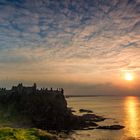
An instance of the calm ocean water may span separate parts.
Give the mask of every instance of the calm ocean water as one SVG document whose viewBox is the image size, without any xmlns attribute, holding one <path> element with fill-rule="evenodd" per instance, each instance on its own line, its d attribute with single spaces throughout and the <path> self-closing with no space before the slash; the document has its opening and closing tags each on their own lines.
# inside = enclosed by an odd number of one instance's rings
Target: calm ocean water
<svg viewBox="0 0 140 140">
<path fill-rule="evenodd" d="M 95 114 L 101 115 L 107 118 L 109 118 L 103 122 L 98 123 L 98 124 L 103 125 L 108 125 L 117 124 L 124 125 L 126 129 L 118 130 L 87 130 L 77 131 L 71 135 L 71 137 L 76 139 L 77 140 L 140 140 L 140 97 L 132 96 L 121 97 L 111 96 L 99 96 L 95 97 L 75 97 L 67 98 L 68 106 L 73 108 L 76 112 L 77 110 L 76 114 L 80 114 L 78 111 L 80 108 L 92 110 Z"/>
</svg>

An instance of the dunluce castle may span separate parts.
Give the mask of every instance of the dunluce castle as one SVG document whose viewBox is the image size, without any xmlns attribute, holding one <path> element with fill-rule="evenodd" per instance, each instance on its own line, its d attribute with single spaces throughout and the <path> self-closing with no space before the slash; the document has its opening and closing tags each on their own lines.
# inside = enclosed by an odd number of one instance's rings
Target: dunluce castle
<svg viewBox="0 0 140 140">
<path fill-rule="evenodd" d="M 32 125 L 38 127 L 38 128 L 47 129 L 53 130 L 54 128 L 57 129 L 64 128 L 65 123 L 62 121 L 69 117 L 69 113 L 71 116 L 71 113 L 69 109 L 67 107 L 67 103 L 64 96 L 64 90 L 61 88 L 57 89 L 49 88 L 37 88 L 36 82 L 35 84 L 34 82 L 33 86 L 23 86 L 22 82 L 21 84 L 20 82 L 17 86 L 13 86 L 11 89 L 1 88 L 0 89 L 0 105 L 5 107 L 8 111 L 11 106 L 15 110 L 12 112 L 18 112 L 16 113 L 25 116 L 31 121 Z"/>
<path fill-rule="evenodd" d="M 53 88 L 47 89 L 49 88 L 45 88 L 37 89 L 37 87 L 36 83 L 32 84 L 34 85 L 32 86 L 27 87 L 22 85 L 24 84 L 20 83 L 16 86 L 14 86 L 9 90 L 8 90 L 5 88 L 0 88 L 0 93 L 11 93 L 26 94 L 41 93 L 45 93 L 43 94 L 47 93 L 50 94 L 48 93 L 53 94 L 63 94 L 64 92 L 63 88 L 58 88 L 54 90 Z"/>
</svg>

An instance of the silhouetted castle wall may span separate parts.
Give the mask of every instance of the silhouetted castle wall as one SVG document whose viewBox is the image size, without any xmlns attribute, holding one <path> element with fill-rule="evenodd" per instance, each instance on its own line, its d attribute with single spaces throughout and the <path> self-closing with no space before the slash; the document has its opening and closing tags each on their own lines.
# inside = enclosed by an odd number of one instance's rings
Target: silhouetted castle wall
<svg viewBox="0 0 140 140">
<path fill-rule="evenodd" d="M 8 90 L 5 88 L 0 88 L 0 93 L 7 94 L 11 93 L 24 94 L 63 94 L 64 92 L 63 88 L 57 88 L 55 91 L 53 88 L 47 89 L 49 88 L 45 88 L 37 89 L 37 86 L 35 82 L 33 85 L 34 86 L 27 87 L 22 85 L 24 84 L 20 83 L 16 86 L 11 86 L 13 87 L 9 90 Z"/>
<path fill-rule="evenodd" d="M 26 116 L 31 122 L 34 125 L 32 126 L 36 126 L 36 127 L 50 130 L 57 129 L 63 129 L 67 126 L 65 126 L 68 121 L 67 119 L 70 117 L 71 113 L 69 109 L 67 107 L 67 103 L 66 101 L 63 92 L 65 91 L 61 88 L 57 89 L 49 88 L 50 89 L 44 88 L 38 89 L 35 83 L 33 86 L 31 86 L 27 87 L 22 85 L 22 83 L 21 83 L 16 86 L 14 86 L 9 90 L 8 90 L 5 88 L 1 88 L 0 91 L 0 105 L 4 106 L 5 108 L 9 108 L 11 105 L 15 111 L 16 112 L 18 112 L 18 114 Z"/>
</svg>

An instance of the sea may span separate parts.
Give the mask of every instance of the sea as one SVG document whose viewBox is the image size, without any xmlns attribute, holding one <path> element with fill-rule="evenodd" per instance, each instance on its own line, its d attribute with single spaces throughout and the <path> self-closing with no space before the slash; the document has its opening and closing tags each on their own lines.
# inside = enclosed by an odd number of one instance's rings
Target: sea
<svg viewBox="0 0 140 140">
<path fill-rule="evenodd" d="M 92 97 L 71 97 L 67 98 L 68 107 L 70 107 L 77 112 L 74 113 L 78 115 L 82 115 L 79 111 L 79 109 L 85 109 L 92 110 L 94 114 L 96 114 L 104 117 L 107 118 L 105 121 L 97 123 L 100 125 L 121 125 L 125 126 L 125 128 L 120 130 L 101 130 L 97 129 L 89 130 L 77 130 L 70 134 L 69 138 L 66 140 L 140 140 L 140 97 L 136 96 L 94 96 Z"/>
</svg>

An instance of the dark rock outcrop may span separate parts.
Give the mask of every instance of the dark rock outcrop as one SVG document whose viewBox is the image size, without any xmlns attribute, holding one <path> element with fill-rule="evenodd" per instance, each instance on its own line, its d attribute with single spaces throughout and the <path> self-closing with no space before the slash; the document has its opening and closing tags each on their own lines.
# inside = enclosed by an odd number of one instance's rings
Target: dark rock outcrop
<svg viewBox="0 0 140 140">
<path fill-rule="evenodd" d="M 83 119 L 85 120 L 83 121 L 89 121 L 100 122 L 105 120 L 105 118 L 104 117 L 93 114 L 85 114 L 80 117 Z"/>
<path fill-rule="evenodd" d="M 99 126 L 95 129 L 101 129 L 114 130 L 119 130 L 124 128 L 124 126 L 120 125 L 112 125 L 110 126 Z"/>
<path fill-rule="evenodd" d="M 93 111 L 85 109 L 80 109 L 79 112 L 82 113 L 93 113 Z"/>
</svg>

